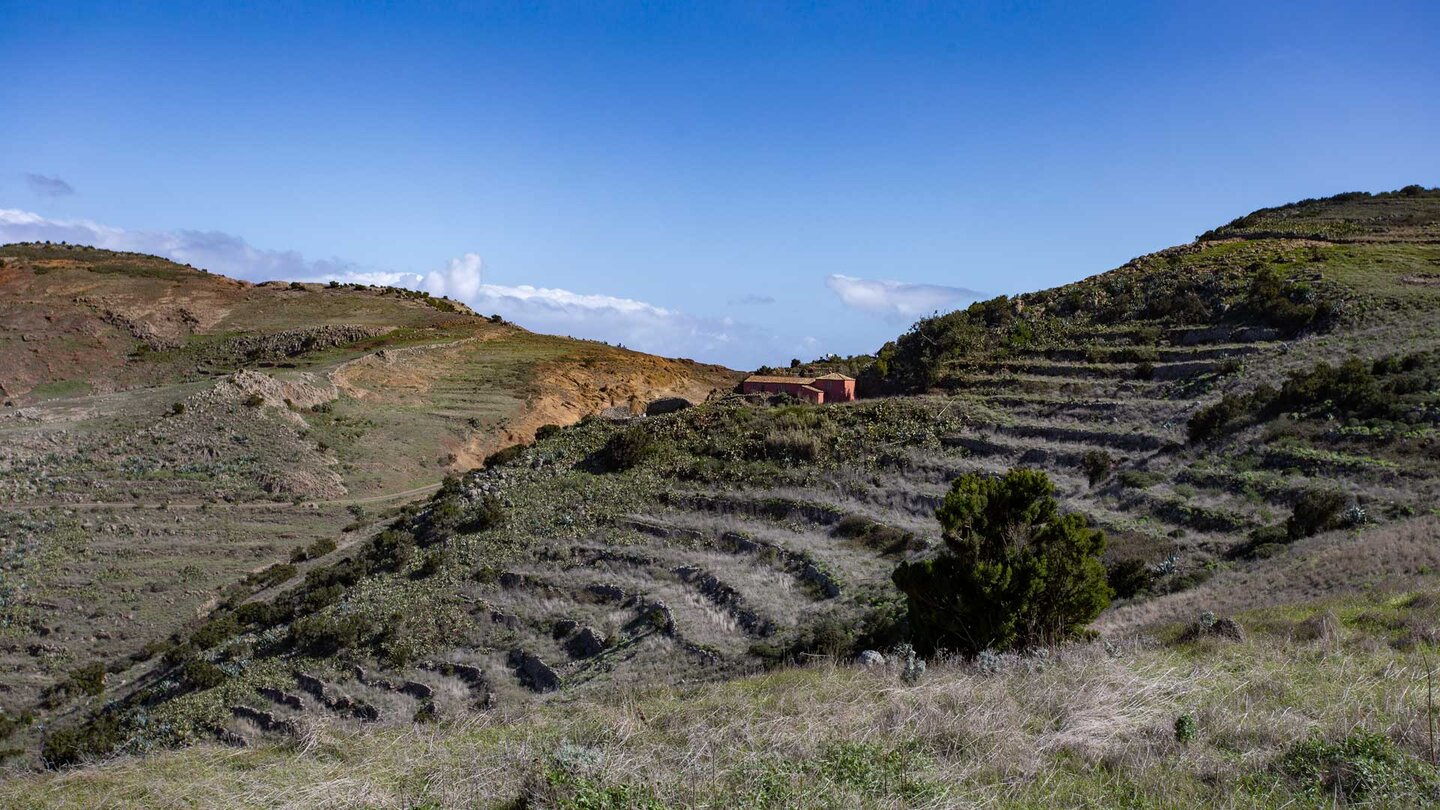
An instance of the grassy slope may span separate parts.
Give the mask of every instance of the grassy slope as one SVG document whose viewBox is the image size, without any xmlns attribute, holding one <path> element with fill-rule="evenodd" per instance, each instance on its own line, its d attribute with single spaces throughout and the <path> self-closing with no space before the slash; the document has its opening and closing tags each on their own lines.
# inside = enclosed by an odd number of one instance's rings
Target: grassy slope
<svg viewBox="0 0 1440 810">
<path fill-rule="evenodd" d="M 7 403 L 0 411 L 0 657 L 0 707 L 13 713 L 33 708 L 40 692 L 90 660 L 118 661 L 181 628 L 213 604 L 219 589 L 357 521 L 352 509 L 368 510 L 361 524 L 393 505 L 389 495 L 437 485 L 447 470 L 471 468 L 499 448 L 530 438 L 543 423 L 565 424 L 611 405 L 631 405 L 669 394 L 703 398 L 714 387 L 729 388 L 735 377 L 725 369 L 643 355 L 595 343 L 545 336 L 469 314 L 463 307 L 397 289 L 241 283 L 152 257 L 70 246 L 0 246 L 0 386 Z M 251 392 L 264 396 L 256 407 L 246 403 Z"/>
<path fill-rule="evenodd" d="M 1023 314 L 982 326 L 978 350 L 939 358 L 937 378 L 949 393 L 816 410 L 714 405 L 645 423 L 659 449 L 633 471 L 596 474 L 602 446 L 622 428 L 595 422 L 544 439 L 509 466 L 479 476 L 398 524 L 422 540 L 416 554 L 371 571 L 339 598 L 302 611 L 322 623 L 359 616 L 364 630 L 336 660 L 295 655 L 284 623 L 255 625 L 199 657 L 220 662 L 232 676 L 222 688 L 196 691 L 163 679 L 141 682 L 158 707 L 148 714 L 174 731 L 131 733 L 129 746 L 204 739 L 218 726 L 260 742 L 270 736 L 230 716 L 233 705 L 262 705 L 299 724 L 340 723 L 334 733 L 350 739 L 349 723 L 306 697 L 296 712 L 257 699 L 256 685 L 294 690 L 297 671 L 317 675 L 332 689 L 383 708 L 381 730 L 348 741 L 363 752 L 403 731 L 421 703 L 384 694 L 347 675 L 346 661 L 434 686 L 445 741 L 469 733 L 475 689 L 424 663 L 463 663 L 483 671 L 493 716 L 533 718 L 503 733 L 531 734 L 562 715 L 526 710 L 536 701 L 590 709 L 638 684 L 717 679 L 752 671 L 766 655 L 883 642 L 895 601 L 887 576 L 897 559 L 933 544 L 930 511 L 954 474 L 1026 464 L 1050 471 L 1064 501 L 1110 529 L 1112 555 L 1156 562 L 1173 554 L 1175 569 L 1152 583 L 1153 596 L 1115 607 L 1099 625 L 1115 639 L 1166 633 L 1204 609 L 1227 612 L 1340 598 L 1395 608 L 1397 594 L 1353 595 L 1372 585 L 1410 590 L 1435 588 L 1426 540 L 1435 526 L 1404 517 L 1432 508 L 1437 472 L 1425 438 L 1382 434 L 1362 440 L 1322 428 L 1271 437 L 1258 427 L 1212 446 L 1186 446 L 1185 420 L 1227 390 L 1245 391 L 1320 359 L 1433 349 L 1440 290 L 1424 281 L 1440 258 L 1424 231 L 1440 211 L 1435 194 L 1379 198 L 1405 207 L 1403 228 L 1368 232 L 1365 243 L 1266 238 L 1208 241 L 1142 258 L 1112 273 L 1024 298 Z M 1164 805 L 1163 785 L 1178 785 L 1175 802 L 1246 804 L 1273 788 L 1275 804 L 1299 785 L 1274 779 L 1273 762 L 1310 727 L 1334 738 L 1344 722 L 1387 733 L 1413 753 L 1414 692 L 1388 680 L 1407 659 L 1363 621 L 1352 628 L 1350 658 L 1318 659 L 1284 627 L 1242 648 L 1139 645 L 1108 668 L 1130 672 L 1188 662 L 1217 683 L 1202 720 L 1223 733 L 1196 758 L 1163 744 L 1179 698 L 1161 691 L 1140 725 L 1113 736 L 1082 724 L 1066 745 L 1052 747 L 1032 770 L 1012 773 L 1003 757 L 975 771 L 954 741 L 921 749 L 929 764 L 911 764 L 905 726 L 891 713 L 877 726 L 837 724 L 838 737 L 862 735 L 881 747 L 861 757 L 918 771 L 967 796 L 982 796 L 1013 775 L 1032 803 L 1057 796 L 1114 804 L 1124 789 Z M 842 797 L 851 786 L 827 769 L 823 729 L 802 745 L 762 738 L 753 750 L 775 767 L 765 779 L 739 753 L 718 767 L 734 778 L 707 780 L 694 760 L 658 782 L 671 801 L 693 788 L 727 796 L 756 779 Z M 1247 530 L 1282 521 L 1300 492 L 1336 484 L 1382 523 L 1298 543 L 1267 559 L 1229 559 Z M 1245 309 L 1250 279 L 1267 266 L 1334 306 L 1326 323 L 1289 338 Z M 1389 669 L 1379 695 L 1310 702 L 1311 693 L 1263 692 L 1255 673 L 1273 671 L 1307 683 L 1355 667 Z M 840 671 L 777 674 L 704 693 L 759 696 L 762 715 L 778 685 L 799 681 L 853 703 L 871 699 L 871 676 Z M 509 520 L 501 529 L 424 538 L 440 509 L 474 511 L 489 492 L 501 497 Z M 596 627 L 612 644 L 597 657 L 572 659 L 551 628 L 563 617 Z M 509 659 L 519 649 L 555 666 L 561 689 L 543 697 L 527 692 Z M 388 786 L 360 785 L 389 801 L 444 777 L 420 764 Z M 1266 739 L 1249 732 L 1251 719 L 1285 718 L 1287 704 L 1308 719 Z M 685 737 L 663 736 L 638 759 L 690 758 Z M 1234 689 L 1257 690 L 1257 715 L 1226 713 Z M 1062 664 L 1060 694 L 1083 694 L 1084 669 Z M 667 604 L 675 628 L 667 633 L 646 618 L 657 600 Z M 962 669 L 936 675 L 941 684 L 972 688 L 975 674 Z M 1085 456 L 1105 453 L 1112 469 L 1089 481 Z M 544 769 L 549 748 L 521 748 L 532 770 Z M 1189 293 L 1201 303 L 1177 314 L 1160 304 Z M 589 585 L 620 586 L 624 600 L 596 599 Z M 517 784 L 497 779 L 492 796 L 516 795 Z M 1434 618 L 1423 609 L 1410 612 L 1422 631 Z M 647 783 L 622 769 L 606 777 Z M 457 798 L 435 786 L 429 793 L 448 803 Z M 226 781 L 242 796 L 254 783 Z M 814 571 L 839 590 L 826 594 Z M 1015 701 L 1022 677 L 1003 696 Z"/>
<path fill-rule="evenodd" d="M 359 729 L 317 717 L 290 744 L 236 750 L 210 744 L 0 785 L 0 806 L 31 807 L 222 805 L 230 807 L 623 807 L 962 806 L 1029 807 L 1327 807 L 1337 794 L 1369 806 L 1404 807 L 1434 803 L 1440 781 L 1415 754 L 1427 750 L 1425 661 L 1414 645 L 1429 642 L 1440 602 L 1433 594 L 1384 591 L 1238 614 L 1251 633 L 1245 642 L 1205 640 L 1164 645 L 1136 642 L 1074 646 L 1045 657 L 1002 657 L 987 664 L 934 663 L 917 684 L 902 683 L 897 662 L 872 670 L 824 663 L 698 687 L 633 689 L 604 699 L 566 702 L 517 715 L 503 711 L 425 726 Z M 1397 742 L 1330 755 L 1313 740 L 1361 740 L 1366 732 Z M 1177 741 L 1173 727 L 1182 714 L 1195 718 L 1197 733 L 1190 742 Z M 1307 768 L 1307 757 L 1319 754 L 1320 768 Z"/>
</svg>

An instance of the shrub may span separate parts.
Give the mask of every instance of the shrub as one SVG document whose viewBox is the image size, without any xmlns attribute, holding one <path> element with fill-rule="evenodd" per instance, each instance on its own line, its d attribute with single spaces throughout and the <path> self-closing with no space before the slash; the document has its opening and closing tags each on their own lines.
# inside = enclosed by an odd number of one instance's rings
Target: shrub
<svg viewBox="0 0 1440 810">
<path fill-rule="evenodd" d="M 1295 505 L 1292 514 L 1285 524 L 1287 535 L 1291 541 L 1311 536 L 1335 527 L 1346 502 L 1345 496 L 1338 491 L 1330 490 L 1311 490 L 1304 493 Z"/>
<path fill-rule="evenodd" d="M 1141 361 L 1134 366 L 1134 375 L 1137 380 L 1146 381 L 1153 380 L 1156 369 L 1154 363 L 1149 361 Z"/>
<path fill-rule="evenodd" d="M 439 572 L 444 566 L 447 558 L 444 552 L 438 549 L 427 552 L 422 558 L 420 563 L 411 575 L 415 579 L 427 578 Z"/>
<path fill-rule="evenodd" d="M 393 529 L 387 529 L 374 537 L 365 547 L 360 556 L 367 568 L 372 571 L 395 570 L 407 565 L 415 550 L 417 542 L 411 533 Z"/>
<path fill-rule="evenodd" d="M 657 449 L 657 444 L 654 438 L 644 427 L 637 425 L 622 430 L 611 437 L 607 442 L 603 450 L 603 457 L 608 469 L 615 471 L 623 471 L 631 469 L 642 463 L 654 454 Z"/>
<path fill-rule="evenodd" d="M 190 640 L 193 647 L 200 650 L 208 649 L 238 633 L 241 629 L 239 620 L 232 614 L 227 615 L 210 620 L 195 631 Z"/>
<path fill-rule="evenodd" d="M 797 462 L 813 462 L 821 457 L 823 450 L 822 440 L 812 432 L 804 429 L 791 428 L 771 431 L 764 438 L 764 447 L 767 458 Z"/>
<path fill-rule="evenodd" d="M 253 408 L 258 408 L 264 404 L 264 399 L 259 393 L 252 393 L 245 399 L 243 403 L 246 407 Z"/>
<path fill-rule="evenodd" d="M 1432 797 L 1436 787 L 1435 772 L 1414 757 L 1403 752 L 1385 735 L 1360 731 L 1336 741 L 1313 738 L 1294 744 L 1280 761 L 1278 770 L 1298 783 L 1303 792 L 1318 799 L 1338 798 L 1346 803 L 1373 802 L 1379 806 L 1406 806 L 1413 800 Z"/>
<path fill-rule="evenodd" d="M 57 729 L 48 736 L 42 745 L 41 758 L 46 768 L 57 769 L 72 766 L 110 753 L 123 738 L 123 730 L 117 716 L 103 713 L 82 725 Z"/>
<path fill-rule="evenodd" d="M 521 444 L 515 444 L 502 449 L 486 457 L 483 464 L 485 469 L 490 469 L 510 464 L 520 458 L 527 446 Z"/>
<path fill-rule="evenodd" d="M 1107 568 L 1106 579 L 1116 599 L 1129 599 L 1148 591 L 1154 579 L 1153 569 L 1140 559 L 1132 558 L 1117 561 Z"/>
<path fill-rule="evenodd" d="M 1117 475 L 1117 480 L 1120 485 L 1126 488 L 1137 489 L 1145 489 L 1160 483 L 1165 478 L 1160 474 L 1155 472 L 1136 470 L 1124 470 Z"/>
<path fill-rule="evenodd" d="M 14 717 L 9 716 L 0 712 L 0 741 L 4 741 L 8 739 L 21 729 L 30 726 L 34 721 L 33 715 L 27 713 Z"/>
<path fill-rule="evenodd" d="M 1234 422 L 1249 414 L 1251 410 L 1251 404 L 1248 397 L 1232 394 L 1225 394 L 1219 401 L 1196 412 L 1187 423 L 1188 436 L 1191 443 L 1206 441 L 1222 433 Z"/>
<path fill-rule="evenodd" d="M 889 554 L 897 554 L 909 550 L 916 550 L 924 547 L 924 541 L 913 533 L 899 528 L 882 524 L 864 516 L 851 514 L 841 519 L 834 530 L 834 535 L 855 540 L 876 551 Z"/>
<path fill-rule="evenodd" d="M 1330 304 L 1324 301 L 1313 301 L 1315 292 L 1307 286 L 1283 278 L 1273 267 L 1259 267 L 1248 291 L 1245 306 L 1251 315 L 1273 326 L 1292 332 L 1297 332 L 1329 317 L 1332 311 Z"/>
<path fill-rule="evenodd" d="M 535 436 L 537 441 L 547 439 L 559 433 L 562 429 L 560 425 L 552 424 L 547 424 L 537 428 Z"/>
<path fill-rule="evenodd" d="M 936 514 L 944 532 L 945 549 L 934 558 L 901 564 L 892 575 L 896 586 L 907 596 L 910 624 L 917 646 L 927 653 L 945 649 L 972 655 L 986 648 L 1004 652 L 1077 636 L 1109 603 L 1112 595 L 1100 557 L 1105 543 L 1103 532 L 1088 528 L 1083 515 L 1060 515 L 1051 480 L 1042 472 L 1015 468 L 999 479 L 970 474 L 958 478 Z"/>
<path fill-rule="evenodd" d="M 70 686 L 73 691 L 90 696 L 97 696 L 103 693 L 106 671 L 103 662 L 93 662 L 74 670 L 70 674 Z"/>
<path fill-rule="evenodd" d="M 291 627 L 290 634 L 291 642 L 296 648 L 317 656 L 330 656 L 344 649 L 353 649 L 370 640 L 376 633 L 364 617 L 354 614 L 314 614 L 298 619 Z"/>
<path fill-rule="evenodd" d="M 185 404 L 182 402 L 176 402 L 171 405 L 170 413 L 177 416 L 183 414 L 185 411 Z"/>
<path fill-rule="evenodd" d="M 306 553 L 309 559 L 317 559 L 335 551 L 338 546 L 335 540 L 328 538 L 320 538 L 311 543 L 306 549 Z"/>
<path fill-rule="evenodd" d="M 1177 716 L 1174 725 L 1174 735 L 1177 742 L 1187 745 L 1198 736 L 1198 723 L 1193 715 L 1187 713 Z"/>
<path fill-rule="evenodd" d="M 1108 477 L 1114 465 L 1114 459 L 1107 453 L 1100 450 L 1089 450 L 1084 453 L 1081 459 L 1081 465 L 1091 486 L 1095 485 Z"/>
<path fill-rule="evenodd" d="M 197 691 L 202 691 L 220 686 L 228 679 L 228 675 L 219 667 L 207 660 L 197 657 L 192 657 L 184 662 L 181 668 L 180 675 L 181 679 L 188 688 Z"/>
</svg>

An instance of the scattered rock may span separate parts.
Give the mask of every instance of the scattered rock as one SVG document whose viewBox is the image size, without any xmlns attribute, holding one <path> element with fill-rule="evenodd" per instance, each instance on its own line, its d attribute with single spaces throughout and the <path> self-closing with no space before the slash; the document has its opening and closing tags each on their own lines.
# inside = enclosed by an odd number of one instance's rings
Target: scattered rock
<svg viewBox="0 0 1440 810">
<path fill-rule="evenodd" d="M 565 644 L 568 653 L 574 658 L 588 658 L 599 654 L 604 651 L 606 644 L 606 638 L 593 628 L 586 625 Z"/>
<path fill-rule="evenodd" d="M 594 584 L 587 586 L 586 591 L 591 594 L 603 600 L 612 601 L 623 601 L 627 595 L 624 589 L 614 585 L 600 584 Z"/>
<path fill-rule="evenodd" d="M 298 730 L 290 720 L 278 718 L 271 713 L 262 711 L 243 705 L 236 705 L 231 707 L 231 712 L 233 716 L 253 723 L 263 731 L 290 734 L 294 734 Z"/>
<path fill-rule="evenodd" d="M 867 667 L 884 666 L 886 662 L 885 657 L 877 651 L 873 650 L 865 650 L 860 653 L 857 660 L 860 665 Z"/>
<path fill-rule="evenodd" d="M 513 650 L 509 658 L 510 664 L 515 667 L 522 682 L 533 690 L 539 692 L 546 692 L 553 691 L 559 688 L 560 679 L 557 673 L 534 654 L 521 650 Z"/>
<path fill-rule="evenodd" d="M 304 705 L 302 699 L 298 696 L 287 693 L 281 690 L 268 687 L 258 687 L 257 692 L 272 702 L 298 710 L 304 710 Z"/>
</svg>

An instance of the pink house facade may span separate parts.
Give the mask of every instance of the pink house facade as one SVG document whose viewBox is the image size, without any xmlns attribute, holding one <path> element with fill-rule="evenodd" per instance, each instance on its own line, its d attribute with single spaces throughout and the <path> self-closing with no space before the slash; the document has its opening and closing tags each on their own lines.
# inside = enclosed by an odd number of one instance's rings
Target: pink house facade
<svg viewBox="0 0 1440 810">
<path fill-rule="evenodd" d="M 785 393 L 812 404 L 820 404 L 852 401 L 856 399 L 855 389 L 856 379 L 837 373 L 832 373 L 817 377 L 800 377 L 753 375 L 742 382 L 742 392 L 746 394 L 759 393 Z"/>
</svg>

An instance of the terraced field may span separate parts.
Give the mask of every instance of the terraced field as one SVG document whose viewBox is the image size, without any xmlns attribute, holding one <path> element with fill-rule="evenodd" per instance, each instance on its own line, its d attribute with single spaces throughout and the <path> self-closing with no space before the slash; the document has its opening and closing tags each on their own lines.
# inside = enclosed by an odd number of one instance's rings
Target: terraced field
<svg viewBox="0 0 1440 810">
<path fill-rule="evenodd" d="M 1063 506 L 1107 530 L 1107 564 L 1137 579 L 1097 624 L 1133 639 L 1175 619 L 1162 605 L 1191 605 L 1212 581 L 1235 584 L 1264 571 L 1304 568 L 1299 541 L 1319 530 L 1353 556 L 1377 527 L 1404 532 L 1440 495 L 1434 386 L 1440 287 L 1410 282 L 1440 263 L 1440 247 L 1419 238 L 1408 226 L 1390 235 L 1370 229 L 1362 243 L 1226 234 L 1136 260 L 1117 270 L 1055 290 L 991 302 L 924 322 L 877 354 L 859 376 L 874 398 L 822 407 L 730 397 L 666 415 L 626 419 L 589 418 L 504 454 L 280 579 L 229 588 L 209 617 L 153 661 L 119 671 L 87 733 L 50 747 L 54 759 L 212 740 L 251 746 L 307 733 L 313 721 L 355 728 L 526 716 L 539 703 L 564 705 L 650 686 L 728 679 L 780 664 L 890 649 L 906 635 L 904 603 L 889 578 L 898 563 L 932 553 L 939 543 L 934 511 L 957 476 L 1031 466 L 1048 472 Z M 1352 354 L 1362 361 L 1348 373 L 1373 398 L 1362 413 L 1308 378 L 1317 360 L 1337 365 Z M 1333 496 L 1325 521 L 1306 531 L 1291 527 L 1317 492 Z M 1340 578 L 1308 578 L 1311 599 L 1354 584 Z M 1237 409 L 1203 437 L 1194 427 L 1232 399 Z M 1440 193 L 1403 203 L 1440 219 Z"/>
</svg>

